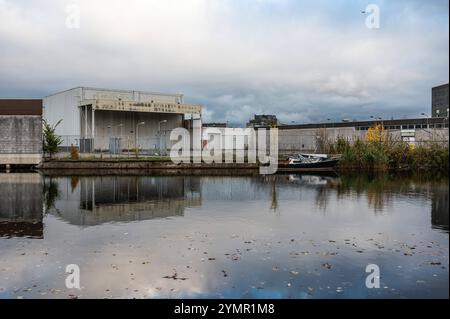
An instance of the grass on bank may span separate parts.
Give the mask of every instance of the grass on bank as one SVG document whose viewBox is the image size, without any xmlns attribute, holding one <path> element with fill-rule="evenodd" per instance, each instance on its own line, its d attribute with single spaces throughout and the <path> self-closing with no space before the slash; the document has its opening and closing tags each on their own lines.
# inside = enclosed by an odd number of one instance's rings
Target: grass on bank
<svg viewBox="0 0 450 319">
<path fill-rule="evenodd" d="M 373 171 L 400 170 L 425 171 L 438 170 L 448 171 L 449 167 L 449 150 L 448 143 L 431 142 L 412 147 L 409 143 L 400 140 L 395 140 L 390 137 L 380 124 L 379 125 L 369 129 L 364 139 L 358 139 L 352 143 L 340 136 L 335 142 L 329 142 L 326 137 L 322 136 L 319 140 L 320 144 L 318 145 L 321 153 L 338 154 L 340 158 L 339 165 L 339 170 L 358 170 Z M 71 147 L 70 156 L 54 158 L 53 161 L 110 161 L 114 162 L 143 161 L 171 161 L 170 156 L 140 156 L 137 151 L 131 153 L 130 156 L 111 156 L 108 154 L 101 154 L 86 156 L 80 156 L 77 149 Z"/>
<path fill-rule="evenodd" d="M 449 166 L 449 149 L 448 144 L 434 142 L 430 142 L 425 145 L 412 146 L 406 142 L 391 139 L 381 126 L 377 126 L 368 130 L 365 140 L 357 140 L 352 143 L 343 138 L 338 138 L 335 143 L 331 143 L 326 146 L 328 153 L 335 154 L 340 154 L 339 168 L 345 170 L 361 169 L 366 170 L 448 170 Z"/>
</svg>

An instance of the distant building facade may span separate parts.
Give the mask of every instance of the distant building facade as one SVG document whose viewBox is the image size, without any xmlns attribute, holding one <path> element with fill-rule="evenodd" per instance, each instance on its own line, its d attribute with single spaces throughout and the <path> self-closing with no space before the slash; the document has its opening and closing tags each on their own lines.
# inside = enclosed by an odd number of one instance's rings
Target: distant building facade
<svg viewBox="0 0 450 319">
<path fill-rule="evenodd" d="M 382 125 L 392 140 L 402 140 L 411 144 L 416 144 L 425 143 L 432 140 L 435 142 L 448 143 L 449 137 L 449 123 L 447 118 L 423 118 L 405 119 L 398 119 L 362 121 L 349 121 L 335 122 L 288 125 L 283 125 L 279 126 L 278 131 L 279 154 L 292 154 L 296 152 L 320 152 L 320 140 L 335 141 L 339 138 L 343 138 L 351 142 L 361 139 L 365 139 L 368 129 L 377 125 Z"/>
<path fill-rule="evenodd" d="M 40 163 L 42 158 L 42 100 L 6 99 L 0 99 L 0 165 L 35 165 Z"/>
<path fill-rule="evenodd" d="M 444 117 L 444 118 L 449 116 L 449 85 L 448 83 L 443 85 L 437 86 L 432 88 L 432 117 Z"/>
<path fill-rule="evenodd" d="M 183 94 L 173 94 L 125 90 L 106 89 L 85 87 L 78 87 L 50 95 L 43 99 L 44 117 L 50 124 L 54 124 L 63 119 L 56 129 L 57 134 L 63 137 L 62 147 L 67 147 L 71 145 L 79 145 L 82 152 L 90 152 L 96 150 L 106 150 L 111 146 L 111 137 L 117 141 L 119 150 L 134 148 L 145 150 L 165 149 L 170 148 L 169 131 L 183 125 L 183 121 L 187 115 L 192 119 L 194 115 L 201 118 L 202 106 L 183 103 Z"/>
<path fill-rule="evenodd" d="M 212 123 L 202 123 L 202 127 L 206 128 L 209 127 L 222 128 L 226 128 L 228 126 L 227 123 L 221 123 L 216 122 Z"/>
<path fill-rule="evenodd" d="M 262 127 L 276 127 L 280 125 L 280 123 L 277 118 L 276 115 L 267 115 L 263 114 L 265 115 L 254 115 L 254 118 L 248 122 L 246 126 L 255 128 Z"/>
</svg>

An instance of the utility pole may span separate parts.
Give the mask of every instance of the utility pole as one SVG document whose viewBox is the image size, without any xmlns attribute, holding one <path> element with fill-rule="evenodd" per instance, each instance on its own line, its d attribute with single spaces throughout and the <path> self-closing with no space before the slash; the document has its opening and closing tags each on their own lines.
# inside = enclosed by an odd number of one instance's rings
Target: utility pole
<svg viewBox="0 0 450 319">
<path fill-rule="evenodd" d="M 137 123 L 136 128 L 136 135 L 135 133 L 136 139 L 135 143 L 136 151 L 136 156 L 140 155 L 139 154 L 139 144 L 138 146 L 139 140 L 139 125 L 143 125 L 146 123 L 144 122 L 139 122 L 141 123 Z"/>
</svg>

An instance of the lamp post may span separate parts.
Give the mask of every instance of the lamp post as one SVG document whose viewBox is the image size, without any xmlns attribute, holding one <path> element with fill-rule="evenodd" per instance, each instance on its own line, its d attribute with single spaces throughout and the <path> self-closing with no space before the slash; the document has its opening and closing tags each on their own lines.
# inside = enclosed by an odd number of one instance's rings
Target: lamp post
<svg viewBox="0 0 450 319">
<path fill-rule="evenodd" d="M 144 125 L 146 123 L 144 122 L 140 122 L 136 124 L 136 139 L 135 143 L 136 149 L 136 156 L 138 155 L 139 151 L 139 144 L 138 146 L 139 138 L 139 127 L 140 125 Z"/>
<path fill-rule="evenodd" d="M 426 117 L 426 123 L 427 123 L 426 125 L 428 130 L 424 131 L 427 132 L 429 136 L 430 136 L 433 141 L 434 139 L 434 134 L 435 130 L 433 129 L 432 131 L 430 128 L 429 122 L 429 118 L 430 118 L 428 114 L 424 112 L 422 112 L 421 115 Z"/>
<path fill-rule="evenodd" d="M 119 132 L 119 136 L 121 139 L 122 135 L 122 127 L 125 125 L 122 123 L 121 123 L 116 126 L 120 128 Z"/>
<path fill-rule="evenodd" d="M 112 156 L 112 143 L 111 136 L 112 138 L 111 134 L 112 136 L 111 131 L 112 125 L 108 125 L 107 127 L 108 129 L 108 133 L 109 145 L 109 149 L 110 159 Z"/>
<path fill-rule="evenodd" d="M 448 125 L 448 107 L 447 109 L 447 116 L 444 120 L 444 129 L 445 127 L 445 123 L 447 120 L 447 127 Z"/>
<path fill-rule="evenodd" d="M 426 117 L 426 126 L 428 130 L 429 127 L 429 117 L 427 113 L 422 112 L 421 115 Z"/>
<path fill-rule="evenodd" d="M 378 117 L 377 120 L 379 120 L 381 122 L 381 126 L 384 131 L 384 126 L 383 119 L 380 117 Z"/>
<path fill-rule="evenodd" d="M 161 128 L 161 124 L 163 123 L 167 123 L 167 120 L 161 120 L 163 121 L 159 121 L 158 126 L 159 143 L 159 150 L 160 154 L 162 153 L 161 150 L 161 143 L 162 145 L 161 141 L 162 139 Z"/>
<path fill-rule="evenodd" d="M 382 127 L 383 128 L 384 128 L 383 119 L 380 117 L 376 117 L 375 119 L 375 117 L 371 115 L 370 118 L 374 120 L 379 121 L 375 123 L 378 124 L 378 122 L 380 122 Z"/>
<path fill-rule="evenodd" d="M 119 138 L 114 139 L 115 142 L 117 147 L 118 147 L 118 153 L 121 153 L 122 151 L 121 143 L 122 141 L 122 127 L 125 125 L 122 123 L 118 124 L 117 127 L 119 127 Z"/>
</svg>

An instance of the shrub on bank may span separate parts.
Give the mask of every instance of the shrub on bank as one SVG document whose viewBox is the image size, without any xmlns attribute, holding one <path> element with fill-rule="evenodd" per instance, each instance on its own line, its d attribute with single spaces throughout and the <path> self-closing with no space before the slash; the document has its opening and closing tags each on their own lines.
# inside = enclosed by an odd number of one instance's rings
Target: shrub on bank
<svg viewBox="0 0 450 319">
<path fill-rule="evenodd" d="M 417 170 L 438 169 L 444 170 L 448 170 L 449 166 L 449 152 L 448 145 L 444 147 L 438 144 L 433 144 L 429 146 L 419 146 L 412 151 L 413 154 L 412 159 L 412 168 Z"/>
<path fill-rule="evenodd" d="M 448 146 L 441 143 L 433 143 L 411 147 L 407 142 L 390 140 L 382 134 L 371 131 L 369 137 L 364 140 L 356 140 L 353 144 L 342 138 L 338 138 L 336 142 L 330 145 L 329 150 L 341 155 L 340 156 L 339 168 L 344 169 L 385 170 L 448 170 L 449 166 L 449 150 Z"/>
</svg>

